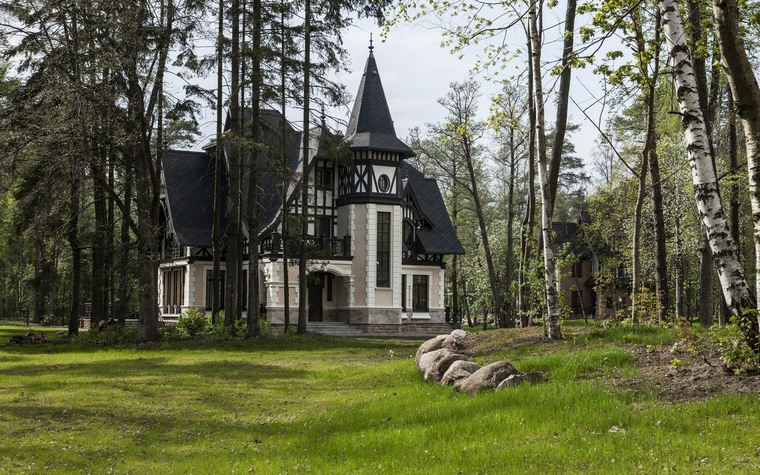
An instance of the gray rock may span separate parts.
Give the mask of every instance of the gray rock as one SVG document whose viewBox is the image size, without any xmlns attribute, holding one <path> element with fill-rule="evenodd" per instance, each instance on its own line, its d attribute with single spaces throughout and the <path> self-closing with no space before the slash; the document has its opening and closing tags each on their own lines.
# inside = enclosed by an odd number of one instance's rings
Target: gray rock
<svg viewBox="0 0 760 475">
<path fill-rule="evenodd" d="M 466 360 L 465 356 L 461 354 L 445 348 L 441 348 L 424 354 L 420 359 L 419 369 L 424 373 L 424 379 L 429 380 L 440 381 L 443 376 L 454 361 L 462 360 Z"/>
<path fill-rule="evenodd" d="M 439 335 L 422 343 L 418 349 L 416 353 L 415 360 L 417 367 L 420 371 L 424 371 L 420 366 L 420 360 L 423 355 L 429 352 L 437 350 L 442 348 L 443 340 L 446 339 L 447 335 Z"/>
<path fill-rule="evenodd" d="M 467 332 L 464 332 L 466 331 L 459 329 L 455 329 L 457 330 L 452 331 L 450 335 L 452 337 L 455 339 L 460 348 L 464 348 L 464 343 L 467 336 Z"/>
<path fill-rule="evenodd" d="M 544 380 L 542 372 L 531 372 L 533 373 L 521 374 L 514 374 L 509 376 L 505 379 L 497 386 L 496 390 L 501 390 L 507 388 L 515 387 L 527 382 L 536 382 Z"/>
<path fill-rule="evenodd" d="M 441 380 L 441 385 L 444 386 L 453 385 L 462 380 L 470 376 L 474 372 L 481 368 L 477 363 L 465 360 L 458 360 L 451 364 L 451 365 L 444 375 Z"/>
<path fill-rule="evenodd" d="M 424 371 L 420 366 L 420 360 L 423 354 L 443 348 L 458 352 L 461 348 L 461 346 L 457 344 L 457 340 L 450 335 L 439 335 L 429 340 L 428 340 L 421 345 L 416 352 L 415 359 L 417 366 L 420 371 Z"/>
<path fill-rule="evenodd" d="M 458 388 L 462 391 L 472 395 L 484 389 L 489 389 L 496 388 L 504 380 L 511 375 L 520 374 L 510 363 L 503 361 L 499 361 L 488 365 L 481 368 L 473 373 L 459 384 Z"/>
</svg>

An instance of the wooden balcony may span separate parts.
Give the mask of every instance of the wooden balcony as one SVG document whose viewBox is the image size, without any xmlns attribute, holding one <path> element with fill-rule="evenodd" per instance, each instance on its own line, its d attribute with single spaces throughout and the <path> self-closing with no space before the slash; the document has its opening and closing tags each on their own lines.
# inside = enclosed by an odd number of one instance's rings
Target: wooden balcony
<svg viewBox="0 0 760 475">
<path fill-rule="evenodd" d="M 311 259 L 319 258 L 336 259 L 349 259 L 352 257 L 351 252 L 351 236 L 347 235 L 342 238 L 333 238 L 308 236 L 306 240 L 307 248 L 307 256 Z M 272 233 L 271 235 L 262 239 L 260 246 L 260 254 L 262 258 L 268 258 L 272 260 L 282 257 L 283 247 L 282 239 L 280 233 Z M 299 248 L 299 242 L 293 239 L 288 245 L 288 253 L 291 258 L 298 256 Z"/>
</svg>

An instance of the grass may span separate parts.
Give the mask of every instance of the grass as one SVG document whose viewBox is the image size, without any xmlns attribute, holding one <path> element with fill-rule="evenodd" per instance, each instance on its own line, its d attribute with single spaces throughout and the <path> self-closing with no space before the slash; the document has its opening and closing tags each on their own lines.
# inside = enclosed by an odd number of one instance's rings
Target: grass
<svg viewBox="0 0 760 475">
<path fill-rule="evenodd" d="M 633 333 L 610 329 L 524 354 L 509 360 L 521 371 L 543 370 L 550 374 L 550 382 L 470 397 L 422 380 L 412 357 L 419 342 L 332 339 L 313 336 L 207 344 L 195 342 L 171 343 L 142 348 L 97 348 L 74 345 L 41 345 L 0 348 L 0 473 L 390 473 L 463 474 L 512 473 L 652 473 L 656 472 L 755 473 L 760 469 L 760 449 L 755 430 L 760 422 L 760 402 L 757 397 L 726 396 L 684 403 L 661 403 L 653 393 L 635 394 L 611 389 L 599 376 L 614 371 L 635 372 L 633 357 L 621 347 L 629 334 L 646 342 L 671 339 L 667 331 Z M 24 329 L 0 326 L 0 342 Z"/>
</svg>

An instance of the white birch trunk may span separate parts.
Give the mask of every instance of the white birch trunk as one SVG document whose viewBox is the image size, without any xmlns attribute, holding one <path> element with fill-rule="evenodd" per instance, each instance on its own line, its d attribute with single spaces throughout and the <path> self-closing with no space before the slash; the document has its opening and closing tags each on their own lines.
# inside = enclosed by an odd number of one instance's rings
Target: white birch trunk
<svg viewBox="0 0 760 475">
<path fill-rule="evenodd" d="M 706 230 L 708 241 L 714 256 L 721 286 L 726 302 L 732 313 L 740 319 L 747 318 L 743 311 L 754 308 L 754 300 L 750 294 L 744 271 L 740 263 L 736 244 L 730 234 L 718 191 L 717 179 L 710 152 L 703 113 L 700 106 L 695 77 L 677 0 L 661 0 L 659 4 L 663 20 L 663 30 L 670 49 L 678 99 L 694 186 L 696 202 L 701 220 Z M 753 348 L 757 347 L 757 329 L 745 329 L 745 335 Z M 749 328 L 756 326 L 758 322 L 750 322 Z"/>
<path fill-rule="evenodd" d="M 756 280 L 755 299 L 760 293 L 760 89 L 751 64 L 747 56 L 743 38 L 739 27 L 737 2 L 733 0 L 714 0 L 713 5 L 716 33 L 723 63 L 725 67 L 736 113 L 740 117 L 745 134 L 748 173 L 753 222 L 753 232 L 756 262 L 755 266 Z M 760 324 L 760 315 L 757 323 Z"/>
<path fill-rule="evenodd" d="M 533 97 L 536 113 L 536 139 L 538 147 L 539 166 L 538 171 L 541 184 L 542 212 L 542 217 L 541 221 L 545 271 L 545 293 L 547 309 L 548 327 L 548 334 L 550 339 L 561 339 L 560 318 L 560 310 L 558 302 L 558 294 L 556 282 L 556 260 L 553 248 L 553 235 L 552 228 L 553 204 L 547 159 L 545 129 L 545 119 L 541 78 L 540 61 L 541 46 L 540 41 L 540 32 L 538 31 L 536 5 L 531 3 L 529 27 L 532 51 L 531 64 L 533 76 Z"/>
</svg>

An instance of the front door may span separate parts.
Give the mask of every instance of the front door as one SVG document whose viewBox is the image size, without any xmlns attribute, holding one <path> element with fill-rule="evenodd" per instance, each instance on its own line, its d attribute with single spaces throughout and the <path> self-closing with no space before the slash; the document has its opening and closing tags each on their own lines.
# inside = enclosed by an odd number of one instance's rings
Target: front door
<svg viewBox="0 0 760 475">
<path fill-rule="evenodd" d="M 322 288 L 323 274 L 319 273 L 315 273 L 308 276 L 308 299 L 309 307 L 308 320 L 314 322 L 322 321 Z"/>
</svg>

